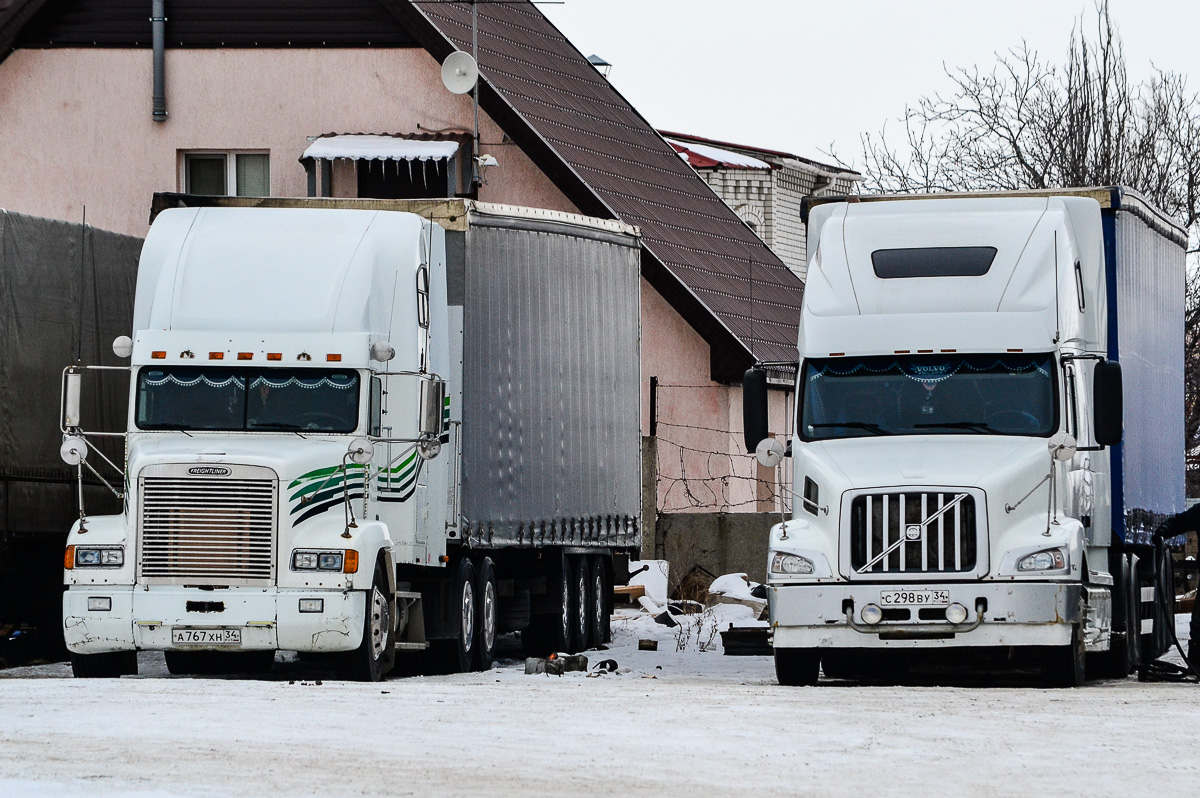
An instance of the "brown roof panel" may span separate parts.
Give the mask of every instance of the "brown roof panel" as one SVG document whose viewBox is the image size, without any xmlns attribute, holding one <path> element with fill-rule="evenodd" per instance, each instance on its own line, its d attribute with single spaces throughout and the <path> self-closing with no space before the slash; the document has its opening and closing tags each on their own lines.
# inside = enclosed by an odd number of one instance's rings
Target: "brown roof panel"
<svg viewBox="0 0 1200 798">
<path fill-rule="evenodd" d="M 644 246 L 654 260 L 645 271 L 650 280 L 714 346 L 714 376 L 731 379 L 755 357 L 762 360 L 793 360 L 802 288 L 800 281 L 740 220 L 658 134 L 533 5 L 526 2 L 482 3 L 477 4 L 481 105 L 502 124 L 508 119 L 526 127 L 523 145 L 555 181 L 585 212 L 618 217 L 641 228 Z M 455 49 L 471 52 L 471 4 L 452 0 L 386 2 L 401 19 L 412 23 L 413 33 L 439 61 Z"/>
</svg>

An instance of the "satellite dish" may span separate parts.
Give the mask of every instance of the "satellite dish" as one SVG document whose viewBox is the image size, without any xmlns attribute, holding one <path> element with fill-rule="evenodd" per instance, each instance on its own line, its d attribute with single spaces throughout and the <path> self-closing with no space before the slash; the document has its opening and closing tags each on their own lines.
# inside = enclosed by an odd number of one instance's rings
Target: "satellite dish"
<svg viewBox="0 0 1200 798">
<path fill-rule="evenodd" d="M 785 453 L 785 448 L 781 441 L 775 438 L 765 438 L 758 445 L 755 452 L 758 462 L 765 467 L 769 468 L 773 468 L 779 465 L 783 460 Z"/>
<path fill-rule="evenodd" d="M 474 58 L 468 53 L 461 51 L 456 51 L 448 56 L 443 63 L 441 75 L 445 87 L 452 93 L 461 95 L 470 92 L 476 85 L 478 78 L 478 66 Z"/>
</svg>

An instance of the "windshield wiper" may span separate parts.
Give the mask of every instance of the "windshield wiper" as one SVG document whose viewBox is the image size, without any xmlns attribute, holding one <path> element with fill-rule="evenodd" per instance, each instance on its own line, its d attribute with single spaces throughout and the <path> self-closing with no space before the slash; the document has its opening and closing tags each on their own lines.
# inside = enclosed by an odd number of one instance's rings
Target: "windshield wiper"
<svg viewBox="0 0 1200 798">
<path fill-rule="evenodd" d="M 288 431 L 295 431 L 302 428 L 295 424 L 282 422 L 256 422 L 247 430 L 252 431 L 256 429 L 276 429 Z"/>
<path fill-rule="evenodd" d="M 862 429 L 870 432 L 876 435 L 891 435 L 893 433 L 880 427 L 879 425 L 873 423 L 858 421 L 850 421 L 848 422 L 818 423 L 809 425 L 814 429 L 821 428 L 845 428 Z"/>
<path fill-rule="evenodd" d="M 967 421 L 956 421 L 958 422 L 926 423 L 917 423 L 912 426 L 915 428 L 936 428 L 965 429 L 982 432 L 989 434 L 1002 434 L 993 429 L 985 422 Z"/>
</svg>

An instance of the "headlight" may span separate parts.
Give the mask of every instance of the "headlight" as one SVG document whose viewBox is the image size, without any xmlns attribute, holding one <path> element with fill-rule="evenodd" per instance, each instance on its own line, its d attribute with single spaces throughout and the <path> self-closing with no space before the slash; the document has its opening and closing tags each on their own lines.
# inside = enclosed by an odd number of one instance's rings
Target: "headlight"
<svg viewBox="0 0 1200 798">
<path fill-rule="evenodd" d="M 796 555 L 777 552 L 772 557 L 770 570 L 773 574 L 788 575 L 812 575 L 814 571 L 814 565 L 809 559 Z"/>
<path fill-rule="evenodd" d="M 317 551 L 295 550 L 292 557 L 292 571 L 317 571 L 357 573 L 357 551 L 350 550 L 326 551 Z"/>
<path fill-rule="evenodd" d="M 66 558 L 64 564 L 69 568 L 119 568 L 123 566 L 124 560 L 123 546 L 107 546 L 103 547 L 93 546 L 86 547 L 78 546 L 70 546 L 67 552 L 73 551 L 73 555 Z"/>
<path fill-rule="evenodd" d="M 1056 548 L 1036 552 L 1019 559 L 1016 566 L 1018 571 L 1023 572 L 1061 570 L 1065 569 L 1067 561 L 1064 549 Z"/>
</svg>

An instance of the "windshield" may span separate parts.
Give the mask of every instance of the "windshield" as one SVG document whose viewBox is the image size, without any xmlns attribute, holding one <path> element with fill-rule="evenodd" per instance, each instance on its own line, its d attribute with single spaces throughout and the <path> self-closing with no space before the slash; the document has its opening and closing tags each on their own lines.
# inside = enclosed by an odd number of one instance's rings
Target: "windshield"
<svg viewBox="0 0 1200 798">
<path fill-rule="evenodd" d="M 1001 355 L 957 355 L 846 357 L 806 360 L 800 384 L 800 436 L 807 440 L 883 435 L 982 434 L 1049 436 L 1057 427 L 1052 355 L 1013 353 Z"/>
<path fill-rule="evenodd" d="M 351 370 L 279 369 L 248 369 L 205 367 L 143 367 L 138 374 L 136 425 L 142 430 L 270 431 L 354 432 L 358 425 L 359 376 Z"/>
</svg>

